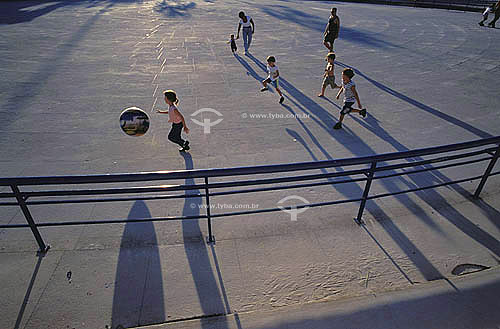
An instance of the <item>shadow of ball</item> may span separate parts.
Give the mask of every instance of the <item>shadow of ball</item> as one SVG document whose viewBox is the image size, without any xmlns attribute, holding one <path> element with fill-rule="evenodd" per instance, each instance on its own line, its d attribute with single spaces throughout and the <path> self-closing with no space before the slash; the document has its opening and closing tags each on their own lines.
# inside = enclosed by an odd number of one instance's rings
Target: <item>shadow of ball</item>
<svg viewBox="0 0 500 329">
<path fill-rule="evenodd" d="M 131 107 L 126 109 L 121 113 L 120 118 L 120 127 L 127 135 L 132 136 L 141 136 L 145 134 L 148 130 L 150 124 L 148 115 L 144 111 L 137 107 Z"/>
</svg>

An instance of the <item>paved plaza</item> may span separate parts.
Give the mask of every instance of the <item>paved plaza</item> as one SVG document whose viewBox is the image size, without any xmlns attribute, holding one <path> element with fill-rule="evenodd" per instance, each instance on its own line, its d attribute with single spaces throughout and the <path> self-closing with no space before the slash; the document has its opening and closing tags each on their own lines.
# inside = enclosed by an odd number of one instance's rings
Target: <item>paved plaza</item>
<svg viewBox="0 0 500 329">
<path fill-rule="evenodd" d="M 0 177 L 100 174 L 231 167 L 338 159 L 402 151 L 500 136 L 499 116 L 500 30 L 478 26 L 480 13 L 327 1 L 118 0 L 56 1 L 0 1 L 0 112 L 3 128 L 0 146 Z M 310 209 L 293 222 L 285 212 L 216 219 L 213 226 L 217 244 L 205 244 L 206 220 L 55 227 L 39 229 L 51 249 L 44 257 L 36 257 L 37 244 L 29 229 L 0 229 L 0 329 L 95 328 L 244 328 L 498 328 L 500 243 L 500 177 L 489 178 L 480 200 L 470 198 L 478 181 L 368 202 L 362 227 L 352 221 L 359 205 L 350 204 Z M 30 207 L 36 222 L 199 215 L 202 198 L 157 201 L 43 206 Z M 321 42 L 331 7 L 337 7 L 341 23 L 340 38 L 335 42 L 337 83 L 344 67 L 354 68 L 356 87 L 369 116 L 347 115 L 341 130 L 333 130 L 343 104 L 330 88 L 319 98 L 327 51 Z M 180 99 L 179 108 L 190 128 L 191 152 L 182 155 L 167 138 L 170 126 L 166 115 L 155 112 L 166 109 L 162 90 L 174 89 Z M 484 164 L 451 169 L 373 185 L 380 194 L 484 173 Z M 213 198 L 219 206 L 252 205 L 259 208 L 273 208 L 290 190 Z M 343 187 L 324 186 L 292 192 L 312 202 L 351 198 L 362 193 L 363 184 Z M 120 128 L 120 112 L 133 105 L 144 110 L 151 120 L 148 132 L 142 137 L 127 136 Z M 244 56 L 242 40 L 238 40 L 238 53 L 233 55 L 227 42 L 236 31 L 241 9 L 255 20 L 255 32 L 249 54 Z M 276 56 L 285 101 L 281 106 L 275 89 L 262 93 L 260 81 L 266 77 L 266 56 Z M 26 223 L 18 207 L 0 207 L 0 224 Z M 489 269 L 457 277 L 451 272 L 459 264 L 476 264 Z M 197 122 L 212 122 L 222 119 L 207 132 Z"/>
</svg>

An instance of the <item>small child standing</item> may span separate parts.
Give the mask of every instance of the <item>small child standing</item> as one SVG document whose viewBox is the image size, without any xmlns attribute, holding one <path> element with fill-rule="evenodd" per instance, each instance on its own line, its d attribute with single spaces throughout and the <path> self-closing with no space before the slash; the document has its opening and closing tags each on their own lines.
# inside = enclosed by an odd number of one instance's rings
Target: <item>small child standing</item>
<svg viewBox="0 0 500 329">
<path fill-rule="evenodd" d="M 280 98 L 279 103 L 282 104 L 284 100 L 284 96 L 283 96 L 281 91 L 279 88 L 279 69 L 274 56 L 268 56 L 266 60 L 267 61 L 267 65 L 268 77 L 264 80 L 262 81 L 263 87 L 260 92 L 267 91 L 268 89 L 267 84 L 272 83 L 280 96 Z"/>
<path fill-rule="evenodd" d="M 233 53 L 233 54 L 237 51 L 237 47 L 236 42 L 234 38 L 234 34 L 232 34 L 230 35 L 230 39 L 227 43 L 231 45 L 231 50 Z"/>
<path fill-rule="evenodd" d="M 336 97 L 338 100 L 342 92 L 344 92 L 344 103 L 339 120 L 336 125 L 335 123 L 334 129 L 342 129 L 342 122 L 344 118 L 345 114 L 352 112 L 358 113 L 365 118 L 367 114 L 366 109 L 363 109 L 360 101 L 359 96 L 355 88 L 355 84 L 353 80 L 354 73 L 351 68 L 345 68 L 342 73 L 342 85 Z M 357 101 L 359 109 L 353 109 L 352 106 L 356 100 Z"/>
<path fill-rule="evenodd" d="M 318 94 L 318 97 L 323 97 L 324 95 L 325 90 L 328 85 L 330 85 L 332 89 L 339 88 L 341 87 L 335 83 L 334 68 L 334 63 L 335 57 L 336 59 L 335 53 L 331 52 L 327 55 L 326 59 L 328 63 L 325 69 L 324 78 L 322 85 L 322 89 L 320 94 Z"/>
<path fill-rule="evenodd" d="M 480 26 L 484 26 L 484 22 L 488 19 L 489 13 L 493 13 L 494 11 L 495 4 L 492 5 L 486 8 L 482 15 L 483 16 L 483 20 L 478 23 Z"/>
<path fill-rule="evenodd" d="M 165 102 L 169 107 L 168 111 L 157 110 L 158 113 L 169 114 L 169 120 L 167 121 L 172 123 L 172 127 L 167 138 L 171 141 L 181 146 L 180 152 L 188 151 L 190 149 L 189 145 L 189 141 L 181 139 L 181 133 L 183 129 L 186 134 L 190 132 L 185 122 L 184 118 L 176 106 L 179 102 L 175 92 L 172 90 L 165 90 L 164 93 Z"/>
</svg>

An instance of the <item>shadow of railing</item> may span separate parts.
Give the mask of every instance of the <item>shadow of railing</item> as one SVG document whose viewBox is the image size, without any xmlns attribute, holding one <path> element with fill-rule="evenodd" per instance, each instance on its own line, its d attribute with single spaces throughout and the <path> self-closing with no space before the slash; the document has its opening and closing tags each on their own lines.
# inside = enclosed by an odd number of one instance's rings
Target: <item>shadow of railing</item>
<svg viewBox="0 0 500 329">
<path fill-rule="evenodd" d="M 405 178 L 392 171 L 386 172 L 387 177 L 395 176 L 410 189 L 416 191 L 418 196 L 434 208 L 459 229 L 498 256 L 500 249 L 493 236 L 475 225 L 468 219 L 457 211 L 453 211 L 453 215 L 443 211 L 431 201 L 438 200 L 439 207 L 450 206 L 446 199 L 432 189 L 422 195 L 432 194 L 432 198 L 424 198 L 417 192 L 424 186 L 430 186 L 434 184 L 448 187 L 451 180 L 438 170 L 425 170 L 431 168 L 422 157 L 406 159 L 411 162 L 418 161 L 422 163 L 418 172 L 426 174 L 425 179 L 414 179 L 409 175 Z M 334 134 L 332 129 L 334 119 L 332 115 L 308 96 L 303 93 L 281 76 L 280 81 L 282 89 L 286 91 L 288 100 L 297 108 L 305 114 L 309 114 L 311 119 L 354 154 L 361 156 L 369 154 L 375 154 L 374 150 L 358 137 L 347 129 L 343 134 Z M 388 215 L 375 203 L 367 203 L 367 209 L 382 225 L 385 230 L 419 269 L 427 280 L 432 280 L 443 277 L 439 272 L 397 226 L 393 224 Z M 436 231 L 440 231 L 440 229 L 421 207 L 405 194 L 396 193 L 399 189 L 398 184 L 392 180 L 383 180 L 381 184 L 388 191 L 387 195 L 396 192 L 395 197 L 403 207 L 407 208 L 419 218 Z M 333 158 L 290 106 L 283 104 L 282 106 L 294 116 L 316 146 L 328 160 L 333 160 Z M 353 199 L 362 194 L 363 190 L 353 183 L 350 187 L 343 185 L 334 185 L 335 189 L 348 199 Z M 301 143 L 308 152 L 312 160 L 318 160 L 301 136 L 297 132 L 287 129 L 288 133 Z M 266 69 L 265 64 L 249 53 L 248 57 L 262 70 Z M 481 131 L 455 118 L 453 122 L 473 131 Z M 391 139 L 398 151 L 410 151 L 406 148 L 401 150 L 402 145 Z M 436 114 L 442 113 L 417 102 L 424 110 L 431 110 Z M 374 116 L 369 116 L 367 121 L 374 121 Z M 336 108 L 340 109 L 339 105 L 333 104 Z M 323 173 L 327 173 L 326 169 L 321 169 Z M 389 134 L 382 132 L 383 137 Z M 342 168 L 336 168 L 337 171 L 342 171 Z M 331 179 L 333 187 L 335 181 Z M 384 162 L 377 165 L 385 165 Z"/>
<path fill-rule="evenodd" d="M 214 258 L 216 268 L 223 295 L 222 297 L 213 271 L 207 270 L 212 267 L 210 259 L 210 255 L 198 220 L 196 219 L 182 221 L 183 239 L 183 243 L 191 274 L 195 285 L 203 315 L 223 315 L 230 314 L 231 312 L 219 269 L 214 247 L 212 244 L 211 253 Z M 200 209 L 203 209 L 204 203 L 199 190 L 192 189 L 185 192 L 187 196 L 192 196 L 185 199 L 182 215 L 195 218 L 200 216 Z M 192 156 L 188 153 L 183 153 L 186 170 L 193 170 L 193 165 Z M 186 186 L 196 186 L 195 181 L 191 178 L 187 178 L 185 182 Z M 224 322 L 217 328 L 228 329 L 228 324 Z M 202 328 L 211 329 L 211 326 L 206 326 L 202 321 Z"/>
<path fill-rule="evenodd" d="M 24 298 L 14 326 L 14 329 L 19 329 L 23 318 L 26 307 L 29 301 L 32 290 L 34 285 L 44 256 L 43 254 L 39 254 L 37 262 L 30 281 Z"/>
</svg>

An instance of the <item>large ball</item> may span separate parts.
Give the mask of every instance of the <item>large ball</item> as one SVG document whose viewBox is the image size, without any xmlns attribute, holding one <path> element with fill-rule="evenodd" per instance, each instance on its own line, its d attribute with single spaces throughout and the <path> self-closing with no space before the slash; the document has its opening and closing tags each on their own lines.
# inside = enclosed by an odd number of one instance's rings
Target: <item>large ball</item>
<svg viewBox="0 0 500 329">
<path fill-rule="evenodd" d="M 127 135 L 132 136 L 141 136 L 145 134 L 148 130 L 150 124 L 148 115 L 144 111 L 137 107 L 131 107 L 126 109 L 121 113 L 120 118 L 120 127 Z"/>
</svg>

